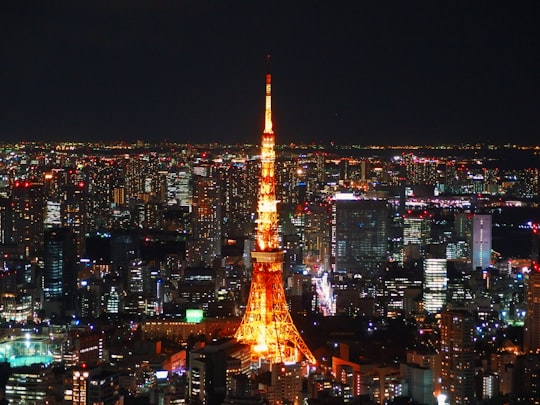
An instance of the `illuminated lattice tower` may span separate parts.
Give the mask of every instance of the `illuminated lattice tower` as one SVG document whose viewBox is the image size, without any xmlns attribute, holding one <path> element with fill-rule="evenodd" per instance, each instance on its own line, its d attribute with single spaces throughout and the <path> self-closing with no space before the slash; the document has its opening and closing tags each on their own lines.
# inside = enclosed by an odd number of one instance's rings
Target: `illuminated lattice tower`
<svg viewBox="0 0 540 405">
<path fill-rule="evenodd" d="M 235 336 L 238 341 L 251 346 L 252 361 L 264 360 L 273 363 L 285 363 L 298 362 L 304 357 L 311 363 L 315 364 L 315 359 L 299 333 L 292 320 L 286 301 L 282 278 L 283 251 L 279 249 L 278 236 L 278 221 L 274 174 L 275 168 L 275 138 L 272 127 L 271 100 L 271 74 L 266 74 L 265 127 L 262 137 L 261 158 L 261 175 L 258 205 L 258 216 L 255 249 L 252 253 L 253 264 L 252 281 L 245 314 Z"/>
</svg>

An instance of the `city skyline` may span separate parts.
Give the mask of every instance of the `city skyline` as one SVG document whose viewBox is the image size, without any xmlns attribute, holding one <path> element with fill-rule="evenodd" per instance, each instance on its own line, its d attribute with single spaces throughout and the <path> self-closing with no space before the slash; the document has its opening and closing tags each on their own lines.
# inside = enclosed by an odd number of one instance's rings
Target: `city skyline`
<svg viewBox="0 0 540 405">
<path fill-rule="evenodd" d="M 0 141 L 35 140 L 67 141 L 136 140 L 187 143 L 217 142 L 238 143 L 256 141 L 263 126 L 259 111 L 263 103 L 260 78 L 266 71 L 265 54 L 271 53 L 274 84 L 276 142 L 359 144 L 431 144 L 477 142 L 532 144 L 540 128 L 538 58 L 534 41 L 538 34 L 539 5 L 529 1 L 510 6 L 501 2 L 479 3 L 458 2 L 446 5 L 417 2 L 378 4 L 351 2 L 238 2 L 234 3 L 146 1 L 42 4 L 37 2 L 3 5 L 0 21 L 5 30 L 1 40 L 4 60 L 0 75 L 4 98 L 0 102 Z"/>
<path fill-rule="evenodd" d="M 512 404 L 537 402 L 539 395 L 534 377 L 540 360 L 533 340 L 537 276 L 540 173 L 538 166 L 521 167 L 522 158 L 538 152 L 532 148 L 501 148 L 508 156 L 497 159 L 490 148 L 448 148 L 444 157 L 420 156 L 409 150 L 381 156 L 378 148 L 351 158 L 354 147 L 325 149 L 300 145 L 284 147 L 280 158 L 275 157 L 270 104 L 270 78 L 267 74 L 265 123 L 259 160 L 252 153 L 253 145 L 127 145 L 22 143 L 3 147 L 0 154 L 0 253 L 2 260 L 0 283 L 0 355 L 4 383 L 0 385 L 0 398 L 11 402 L 88 403 L 98 396 L 106 403 L 133 405 L 148 402 L 205 404 L 312 402 L 358 403 L 380 405 L 443 403 L 472 404 L 489 399 Z M 298 362 L 301 351 L 310 366 Z"/>
</svg>

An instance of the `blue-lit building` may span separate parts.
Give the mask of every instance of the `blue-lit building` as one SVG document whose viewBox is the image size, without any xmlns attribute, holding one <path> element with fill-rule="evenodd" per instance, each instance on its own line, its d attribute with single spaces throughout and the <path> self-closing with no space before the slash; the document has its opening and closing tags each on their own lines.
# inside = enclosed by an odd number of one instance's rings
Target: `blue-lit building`
<svg viewBox="0 0 540 405">
<path fill-rule="evenodd" d="M 45 238 L 44 245 L 45 249 L 44 258 L 43 280 L 42 284 L 43 290 L 43 308 L 48 316 L 55 315 L 62 316 L 75 310 L 75 295 L 77 279 L 77 275 L 75 265 L 73 234 L 72 230 L 68 228 L 54 228 L 45 230 Z"/>
</svg>

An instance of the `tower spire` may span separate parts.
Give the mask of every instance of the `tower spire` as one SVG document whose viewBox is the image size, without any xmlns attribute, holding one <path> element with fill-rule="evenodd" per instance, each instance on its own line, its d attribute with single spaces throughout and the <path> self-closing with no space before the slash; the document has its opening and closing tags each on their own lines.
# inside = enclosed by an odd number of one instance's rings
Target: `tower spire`
<svg viewBox="0 0 540 405">
<path fill-rule="evenodd" d="M 270 54 L 267 54 L 266 60 L 267 62 L 266 86 L 265 97 L 265 119 L 264 134 L 272 134 L 273 132 L 272 118 L 271 103 L 271 75 L 269 71 L 270 59 Z"/>
<path fill-rule="evenodd" d="M 264 133 L 270 134 L 273 133 L 272 117 L 271 104 L 271 74 L 267 72 L 266 77 L 266 85 L 265 108 L 265 124 Z"/>
</svg>

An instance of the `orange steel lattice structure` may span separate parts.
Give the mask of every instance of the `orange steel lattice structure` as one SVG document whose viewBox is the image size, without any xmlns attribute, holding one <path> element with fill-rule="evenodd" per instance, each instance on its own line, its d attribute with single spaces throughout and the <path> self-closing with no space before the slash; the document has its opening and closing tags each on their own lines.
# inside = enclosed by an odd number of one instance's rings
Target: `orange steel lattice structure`
<svg viewBox="0 0 540 405">
<path fill-rule="evenodd" d="M 252 361 L 264 360 L 273 363 L 294 363 L 302 360 L 302 355 L 310 364 L 315 364 L 316 360 L 300 335 L 294 324 L 288 309 L 283 285 L 282 274 L 283 252 L 279 247 L 278 234 L 278 221 L 274 171 L 275 171 L 275 137 L 272 127 L 271 98 L 271 74 L 266 74 L 265 124 L 261 149 L 261 177 L 258 204 L 258 214 L 255 250 L 252 253 L 253 265 L 252 280 L 246 310 L 235 336 L 237 341 L 251 346 Z"/>
</svg>

